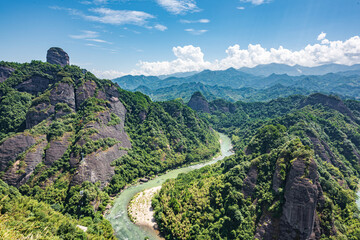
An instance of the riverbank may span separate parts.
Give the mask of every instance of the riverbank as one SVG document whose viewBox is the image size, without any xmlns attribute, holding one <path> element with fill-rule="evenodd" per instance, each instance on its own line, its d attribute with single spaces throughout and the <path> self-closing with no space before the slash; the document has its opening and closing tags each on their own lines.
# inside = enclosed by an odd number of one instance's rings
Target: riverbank
<svg viewBox="0 0 360 240">
<path fill-rule="evenodd" d="M 148 227 L 151 229 L 156 229 L 156 223 L 154 217 L 154 212 L 151 203 L 152 198 L 160 191 L 161 187 L 162 186 L 158 186 L 148 189 L 147 189 L 135 195 L 134 197 L 129 204 L 128 209 L 128 213 L 131 220 L 137 225 L 141 226 Z"/>
<path fill-rule="evenodd" d="M 135 185 L 130 187 L 126 189 L 119 195 L 118 195 L 114 201 L 114 204 L 109 213 L 106 217 L 112 225 L 116 235 L 117 239 L 134 239 L 143 240 L 146 236 L 150 239 L 159 239 L 158 233 L 151 228 L 150 227 L 137 225 L 130 221 L 127 210 L 130 201 L 136 194 L 145 190 L 161 186 L 168 179 L 176 178 L 180 173 L 187 173 L 195 169 L 198 169 L 211 164 L 215 163 L 220 160 L 224 159 L 226 157 L 235 154 L 230 150 L 232 149 L 231 140 L 225 135 L 220 133 L 221 155 L 208 162 L 204 162 L 199 164 L 181 168 L 167 172 L 167 173 L 149 181 L 145 183 Z"/>
</svg>

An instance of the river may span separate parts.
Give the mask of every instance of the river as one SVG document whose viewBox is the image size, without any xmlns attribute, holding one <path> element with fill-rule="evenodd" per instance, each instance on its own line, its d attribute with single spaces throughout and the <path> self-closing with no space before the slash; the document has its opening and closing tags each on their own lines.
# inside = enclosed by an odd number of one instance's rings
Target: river
<svg viewBox="0 0 360 240">
<path fill-rule="evenodd" d="M 149 239 L 159 239 L 155 232 L 145 227 L 141 227 L 136 225 L 132 223 L 128 217 L 127 212 L 127 207 L 132 197 L 139 192 L 143 191 L 143 190 L 155 187 L 160 186 L 168 179 L 175 178 L 181 173 L 187 173 L 195 169 L 198 169 L 211 164 L 215 163 L 220 160 L 224 159 L 224 158 L 233 154 L 232 150 L 231 140 L 226 135 L 219 133 L 220 137 L 221 149 L 221 155 L 208 162 L 196 164 L 197 165 L 190 166 L 169 171 L 169 172 L 154 179 L 146 183 L 132 186 L 123 191 L 119 196 L 117 196 L 114 202 L 114 206 L 111 208 L 110 212 L 106 217 L 111 223 L 118 239 L 125 240 L 142 240 L 146 237 L 149 237 Z"/>
</svg>

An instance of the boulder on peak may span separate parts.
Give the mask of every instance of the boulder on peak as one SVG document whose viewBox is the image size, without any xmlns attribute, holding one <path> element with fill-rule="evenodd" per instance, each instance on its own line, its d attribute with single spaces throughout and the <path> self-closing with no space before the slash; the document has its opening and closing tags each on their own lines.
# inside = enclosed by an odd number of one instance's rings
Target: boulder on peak
<svg viewBox="0 0 360 240">
<path fill-rule="evenodd" d="M 70 64 L 68 54 L 62 49 L 58 47 L 51 47 L 47 52 L 47 62 L 51 64 L 57 64 L 63 67 Z"/>
</svg>

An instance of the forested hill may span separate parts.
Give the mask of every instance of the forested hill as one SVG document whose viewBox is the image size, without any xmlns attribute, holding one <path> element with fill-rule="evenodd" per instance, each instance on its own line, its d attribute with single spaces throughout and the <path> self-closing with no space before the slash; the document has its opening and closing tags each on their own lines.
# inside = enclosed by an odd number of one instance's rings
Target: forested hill
<svg viewBox="0 0 360 240">
<path fill-rule="evenodd" d="M 175 180 L 168 181 L 153 202 L 157 221 L 161 231 L 167 239 L 322 239 L 360 239 L 360 214 L 355 202 L 360 173 L 360 101 L 342 101 L 338 98 L 319 94 L 310 95 L 309 97 L 297 96 L 274 100 L 267 103 L 230 103 L 219 99 L 208 104 L 199 92 L 192 97 L 190 106 L 195 106 L 197 101 L 202 104 L 198 111 L 202 112 L 202 118 L 212 124 L 214 128 L 231 136 L 235 146 L 236 154 L 215 165 L 180 176 Z"/>
<path fill-rule="evenodd" d="M 0 62 L 0 173 L 1 181 L 0 199 L 13 207 L 2 207 L 0 217 L 5 220 L 0 222 L 0 229 L 4 229 L 12 236 L 28 236 L 38 225 L 39 236 L 66 236 L 67 232 L 72 236 L 64 239 L 73 239 L 78 232 L 74 225 L 78 223 L 88 228 L 87 234 L 91 234 L 93 238 L 113 238 L 113 231 L 109 223 L 102 215 L 110 202 L 110 195 L 116 194 L 128 184 L 134 183 L 140 178 L 150 178 L 167 170 L 197 161 L 209 158 L 218 151 L 219 147 L 216 133 L 188 107 L 177 101 L 154 103 L 144 94 L 125 91 L 109 80 L 100 80 L 84 69 L 69 64 L 69 58 L 62 49 L 53 48 L 48 51 L 48 61 L 54 64 L 37 61 L 22 64 L 5 62 Z M 61 222 L 49 229 L 44 222 L 54 220 L 43 216 L 49 213 L 58 216 L 71 224 L 61 227 Z M 18 219 L 23 219 L 24 223 L 19 228 L 17 220 L 10 216 L 15 212 L 20 215 Z M 22 203 L 29 199 L 34 200 L 31 206 Z M 19 192 L 15 192 L 9 185 L 19 188 Z M 24 195 L 17 201 L 12 195 L 17 196 Z M 79 223 L 65 219 L 79 219 Z M 36 217 L 29 218 L 30 214 Z"/>
<path fill-rule="evenodd" d="M 261 65 L 253 69 L 243 69 L 237 70 L 233 68 L 220 71 L 213 71 L 207 70 L 185 77 L 169 77 L 164 79 L 154 76 L 132 76 L 130 75 L 112 80 L 117 83 L 123 88 L 132 91 L 139 91 L 150 96 L 154 100 L 161 101 L 181 98 L 185 101 L 189 100 L 191 96 L 195 91 L 199 91 L 209 99 L 207 100 L 222 99 L 234 102 L 239 101 L 253 102 L 260 101 L 267 101 L 281 97 L 285 97 L 296 94 L 307 95 L 311 93 L 318 92 L 337 95 L 344 99 L 360 99 L 360 65 L 347 66 L 339 65 L 325 65 L 320 67 L 310 68 L 302 68 L 304 71 L 301 75 L 297 74 L 293 75 L 290 73 L 299 73 L 300 66 L 291 67 L 286 65 L 280 65 L 273 64 L 269 65 Z M 241 70 L 252 70 L 247 73 Z"/>
</svg>

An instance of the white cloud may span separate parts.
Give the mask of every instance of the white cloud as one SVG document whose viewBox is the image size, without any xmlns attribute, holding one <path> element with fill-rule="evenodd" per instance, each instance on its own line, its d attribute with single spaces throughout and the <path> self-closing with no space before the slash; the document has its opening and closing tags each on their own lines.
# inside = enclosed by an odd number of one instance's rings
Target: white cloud
<svg viewBox="0 0 360 240">
<path fill-rule="evenodd" d="M 87 39 L 85 40 L 99 43 L 104 43 L 113 44 L 109 42 L 101 39 L 97 39 L 91 38 L 92 39 Z"/>
<path fill-rule="evenodd" d="M 86 15 L 82 16 L 87 20 L 97 22 L 105 23 L 109 24 L 118 25 L 130 24 L 142 26 L 146 24 L 148 19 L 156 18 L 152 15 L 141 11 L 118 10 L 114 10 L 107 8 L 93 8 L 95 9 L 90 9 L 90 11 L 99 15 L 100 16 L 94 16 Z"/>
<path fill-rule="evenodd" d="M 196 23 L 210 23 L 210 20 L 208 19 L 190 20 L 181 19 L 180 22 L 185 24 Z"/>
<path fill-rule="evenodd" d="M 159 24 L 157 24 L 153 27 L 156 29 L 160 31 L 164 31 L 167 30 L 167 27 L 163 25 Z"/>
<path fill-rule="evenodd" d="M 148 13 L 140 11 L 120 10 L 115 10 L 107 8 L 92 8 L 88 10 L 96 15 L 84 14 L 83 12 L 76 9 L 68 8 L 64 8 L 56 6 L 52 6 L 51 9 L 58 10 L 67 11 L 71 15 L 80 17 L 88 21 L 98 22 L 106 24 L 117 25 L 128 25 L 126 24 L 141 26 L 150 29 L 154 28 L 158 30 L 163 31 L 167 29 L 167 27 L 160 24 L 156 24 L 152 27 L 150 23 L 149 25 L 149 20 L 156 18 L 156 17 Z M 76 38 L 76 35 L 71 35 L 72 38 Z M 83 37 L 80 34 L 79 37 Z"/>
<path fill-rule="evenodd" d="M 168 11 L 173 14 L 184 14 L 188 12 L 194 12 L 199 11 L 199 8 L 197 6 L 195 1 L 193 0 L 156 0 L 158 4 L 164 8 Z"/>
<path fill-rule="evenodd" d="M 106 79 L 112 79 L 120 77 L 126 75 L 126 74 L 120 71 L 114 70 L 108 70 L 102 71 L 94 69 L 92 69 L 91 72 L 96 76 L 99 78 Z"/>
<path fill-rule="evenodd" d="M 84 44 L 87 46 L 93 47 L 97 47 L 97 45 L 90 43 Z"/>
<path fill-rule="evenodd" d="M 130 73 L 136 75 L 142 74 L 147 75 L 160 75 L 169 74 L 177 72 L 198 71 L 211 67 L 211 63 L 203 60 L 204 55 L 199 47 L 195 47 L 191 45 L 181 47 L 173 47 L 172 51 L 177 58 L 173 61 L 151 62 L 141 62 L 137 65 L 140 67 L 140 70 L 135 70 Z"/>
<path fill-rule="evenodd" d="M 79 3 L 86 5 L 94 4 L 97 5 L 107 4 L 108 2 L 108 0 L 94 0 L 92 1 L 82 1 Z"/>
<path fill-rule="evenodd" d="M 295 51 L 282 47 L 266 49 L 259 44 L 250 44 L 242 50 L 238 44 L 228 47 L 225 58 L 212 61 L 204 61 L 204 55 L 200 47 L 195 47 L 191 45 L 182 47 L 178 46 L 173 48 L 173 52 L 176 58 L 175 60 L 171 61 L 145 62 L 141 60 L 138 64 L 139 69 L 131 71 L 131 74 L 137 75 L 141 74 L 148 75 L 164 75 L 179 72 L 201 71 L 205 69 L 216 70 L 223 70 L 232 67 L 236 68 L 247 67 L 254 67 L 260 64 L 266 64 L 275 63 L 291 65 L 299 65 L 311 67 L 331 63 L 351 65 L 360 63 L 360 37 L 356 36 L 344 41 L 332 41 L 322 38 L 322 42 L 312 45 L 308 45 L 301 50 Z"/>
<path fill-rule="evenodd" d="M 240 2 L 252 3 L 254 5 L 260 5 L 266 3 L 268 3 L 272 0 L 240 0 Z"/>
<path fill-rule="evenodd" d="M 80 39 L 95 38 L 99 36 L 98 32 L 92 31 L 85 30 L 81 31 L 82 33 L 83 34 L 75 35 L 69 35 L 70 38 L 76 39 Z"/>
<path fill-rule="evenodd" d="M 319 41 L 325 39 L 327 34 L 323 32 L 320 32 L 322 33 L 318 35 L 317 40 Z"/>
<path fill-rule="evenodd" d="M 205 33 L 209 30 L 201 29 L 203 30 L 196 30 L 191 28 L 189 29 L 185 29 L 185 31 L 190 33 L 194 35 L 200 35 Z"/>
<path fill-rule="evenodd" d="M 244 7 L 237 7 L 238 10 L 244 10 L 246 8 Z"/>
</svg>

